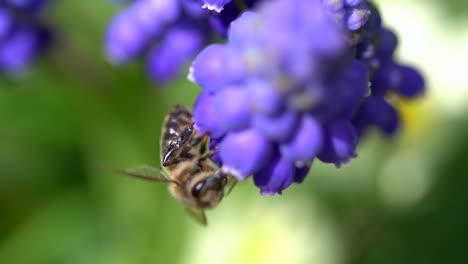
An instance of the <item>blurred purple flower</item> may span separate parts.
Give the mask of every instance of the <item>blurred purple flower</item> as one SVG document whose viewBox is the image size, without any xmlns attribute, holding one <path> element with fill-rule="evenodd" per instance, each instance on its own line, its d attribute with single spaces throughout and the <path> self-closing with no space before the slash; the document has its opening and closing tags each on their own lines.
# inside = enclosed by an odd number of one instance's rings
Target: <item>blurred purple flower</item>
<svg viewBox="0 0 468 264">
<path fill-rule="evenodd" d="M 146 59 L 146 67 L 151 79 L 158 82 L 168 82 L 177 76 L 182 69 L 207 43 L 210 31 L 207 20 L 207 15 L 200 7 L 196 8 L 193 4 L 184 0 L 141 0 L 132 2 L 130 6 L 117 15 L 111 23 L 108 30 L 105 42 L 105 48 L 109 61 L 116 65 L 122 65 L 136 59 Z"/>
<path fill-rule="evenodd" d="M 207 45 L 213 32 L 222 38 L 227 38 L 227 31 L 233 21 L 241 15 L 246 9 L 251 8 L 263 0 L 247 0 L 239 5 L 239 1 L 219 0 L 167 0 L 163 1 L 157 0 L 140 0 L 136 1 L 112 0 L 116 2 L 126 2 L 130 5 L 114 17 L 109 26 L 105 40 L 105 51 L 110 62 L 115 65 L 123 65 L 138 59 L 146 60 L 146 68 L 149 76 L 152 81 L 166 83 L 174 79 L 180 72 L 195 56 L 201 50 Z"/>
<path fill-rule="evenodd" d="M 45 26 L 41 24 L 38 16 L 39 11 L 45 6 L 48 0 L 6 0 L 0 2 L 0 71 L 11 76 L 17 76 L 23 74 L 42 51 L 46 48 L 50 41 L 50 32 Z"/>
<path fill-rule="evenodd" d="M 245 11 L 263 0 L 248 0 L 240 5 L 236 2 L 227 0 L 212 1 L 196 0 L 141 0 L 135 1 L 113 0 L 117 2 L 126 2 L 130 5 L 114 17 L 109 26 L 105 40 L 105 51 L 110 62 L 115 65 L 123 65 L 138 59 L 146 60 L 146 69 L 150 78 L 156 82 L 166 83 L 174 79 L 186 65 L 190 63 L 197 53 L 209 44 L 210 37 L 214 33 L 223 38 L 227 38 L 227 31 L 233 21 Z"/>
</svg>

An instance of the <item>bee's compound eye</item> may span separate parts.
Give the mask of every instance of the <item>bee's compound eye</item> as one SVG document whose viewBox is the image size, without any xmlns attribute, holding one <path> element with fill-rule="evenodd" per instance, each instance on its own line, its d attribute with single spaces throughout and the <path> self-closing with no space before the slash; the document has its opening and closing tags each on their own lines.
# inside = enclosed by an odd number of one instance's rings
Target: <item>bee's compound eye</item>
<svg viewBox="0 0 468 264">
<path fill-rule="evenodd" d="M 203 189 L 204 185 L 205 185 L 205 181 L 201 181 L 196 184 L 192 190 L 192 196 L 197 197 L 199 197 L 202 189 Z"/>
</svg>

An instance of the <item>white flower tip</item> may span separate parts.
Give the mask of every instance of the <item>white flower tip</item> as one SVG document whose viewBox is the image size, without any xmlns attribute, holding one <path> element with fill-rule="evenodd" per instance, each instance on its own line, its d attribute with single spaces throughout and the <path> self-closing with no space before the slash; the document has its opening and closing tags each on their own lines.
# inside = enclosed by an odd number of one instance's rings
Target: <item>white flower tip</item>
<svg viewBox="0 0 468 264">
<path fill-rule="evenodd" d="M 221 169 L 221 171 L 225 173 L 233 176 L 237 179 L 240 180 L 244 180 L 246 179 L 248 175 L 246 176 L 244 175 L 236 169 L 231 167 L 226 166 L 224 165 Z"/>
<path fill-rule="evenodd" d="M 202 5 L 202 8 L 205 8 L 209 10 L 213 10 L 219 13 L 225 8 L 221 6 L 220 8 L 220 6 L 207 4 L 206 3 Z"/>
<path fill-rule="evenodd" d="M 187 77 L 188 80 L 194 83 L 196 83 L 196 81 L 194 75 L 194 69 L 192 65 L 189 69 L 189 71 Z"/>
</svg>

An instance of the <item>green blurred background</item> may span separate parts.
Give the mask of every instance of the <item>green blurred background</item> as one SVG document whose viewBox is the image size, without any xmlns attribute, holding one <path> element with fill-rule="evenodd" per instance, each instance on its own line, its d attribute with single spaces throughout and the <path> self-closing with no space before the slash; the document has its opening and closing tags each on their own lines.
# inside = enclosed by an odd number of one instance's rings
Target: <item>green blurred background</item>
<svg viewBox="0 0 468 264">
<path fill-rule="evenodd" d="M 166 87 L 155 87 L 144 77 L 142 65 L 138 63 L 117 70 L 106 63 L 102 51 L 102 40 L 108 21 L 120 7 L 101 0 L 57 1 L 47 18 L 58 30 L 58 44 L 21 80 L 0 78 L 0 263 L 113 263 L 331 263 L 468 263 L 468 207 L 467 203 L 468 183 L 468 75 L 465 70 L 468 59 L 468 2 L 463 0 L 440 1 L 414 0 L 379 1 L 386 24 L 395 29 L 401 38 L 398 56 L 402 61 L 419 67 L 427 77 L 429 94 L 417 102 L 399 102 L 405 129 L 393 139 L 387 139 L 376 133 L 371 133 L 358 150 L 359 158 L 341 169 L 316 163 L 303 184 L 291 186 L 282 196 L 261 196 L 250 180 L 239 184 L 217 209 L 208 212 L 209 227 L 200 227 L 186 215 L 182 206 L 170 197 L 165 185 L 146 182 L 112 174 L 106 168 L 124 168 L 146 163 L 158 166 L 160 125 L 166 112 L 173 104 L 180 103 L 191 106 L 199 90 L 183 78 Z"/>
</svg>

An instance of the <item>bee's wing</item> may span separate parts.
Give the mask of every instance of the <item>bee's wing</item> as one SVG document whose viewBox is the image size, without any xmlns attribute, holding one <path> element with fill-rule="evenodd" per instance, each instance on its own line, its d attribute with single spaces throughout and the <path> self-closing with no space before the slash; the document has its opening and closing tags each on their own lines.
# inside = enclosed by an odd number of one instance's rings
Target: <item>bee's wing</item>
<svg viewBox="0 0 468 264">
<path fill-rule="evenodd" d="M 174 183 L 178 185 L 180 184 L 176 181 L 168 178 L 162 170 L 153 167 L 148 165 L 140 165 L 140 166 L 123 170 L 115 169 L 111 170 L 117 173 L 129 176 L 146 180 L 150 181 L 161 182 Z"/>
<path fill-rule="evenodd" d="M 192 218 L 193 218 L 199 223 L 204 226 L 207 226 L 207 220 L 205 212 L 203 209 L 192 207 L 186 207 L 187 212 L 189 213 Z"/>
</svg>

